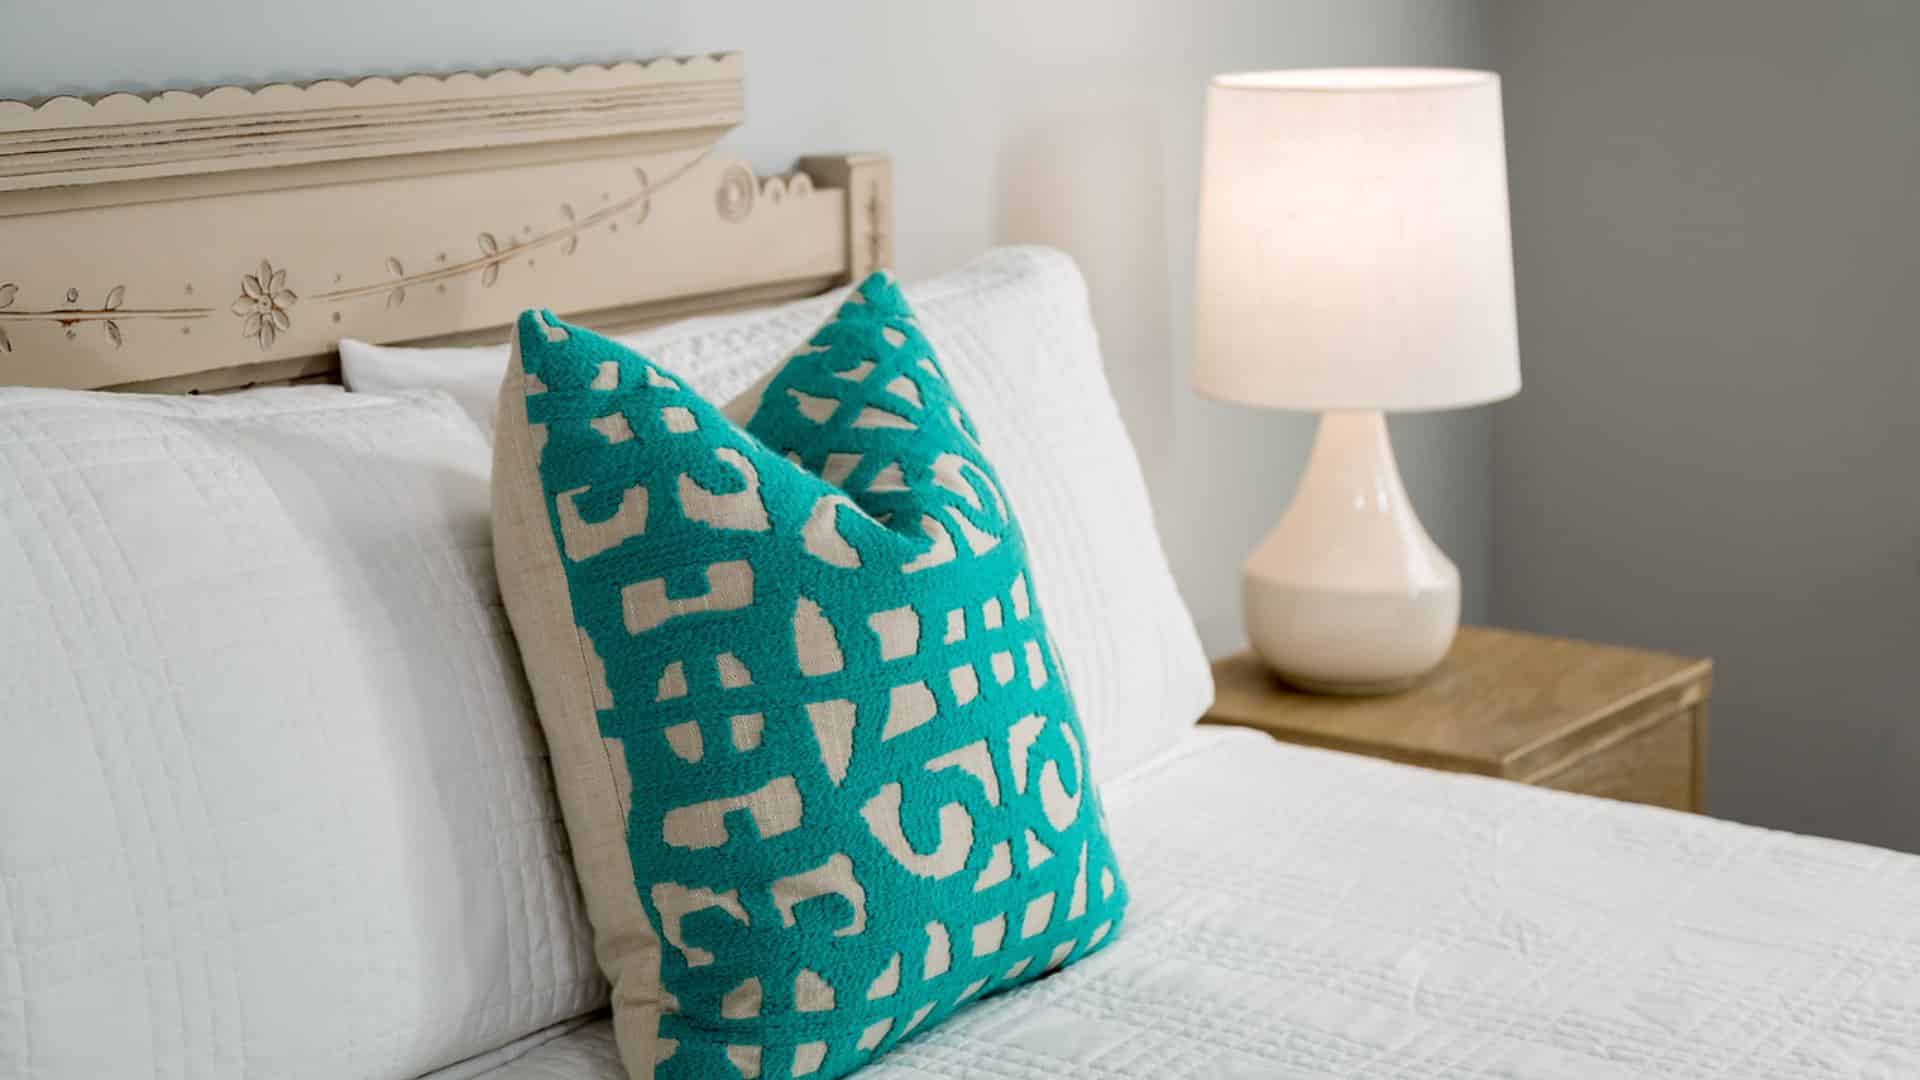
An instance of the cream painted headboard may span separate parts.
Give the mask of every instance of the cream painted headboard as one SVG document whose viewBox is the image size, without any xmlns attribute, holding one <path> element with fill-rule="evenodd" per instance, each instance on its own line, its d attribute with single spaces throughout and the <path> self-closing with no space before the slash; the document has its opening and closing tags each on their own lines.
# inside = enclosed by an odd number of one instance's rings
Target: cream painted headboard
<svg viewBox="0 0 1920 1080">
<path fill-rule="evenodd" d="M 820 292 L 890 262 L 890 166 L 883 156 L 857 153 L 803 158 L 795 172 L 761 178 L 713 144 L 744 117 L 744 59 L 736 53 L 568 68 L 218 89 L 205 92 L 0 103 L 0 384 L 180 391 L 332 378 L 340 337 L 386 342 L 489 340 L 526 307 L 547 306 L 587 325 L 614 328 Z"/>
</svg>

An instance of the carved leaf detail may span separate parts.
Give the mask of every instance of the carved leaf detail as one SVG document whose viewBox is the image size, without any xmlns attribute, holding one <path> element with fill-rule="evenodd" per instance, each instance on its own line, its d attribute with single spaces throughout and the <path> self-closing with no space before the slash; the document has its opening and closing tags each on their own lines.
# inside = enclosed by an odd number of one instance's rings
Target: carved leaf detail
<svg viewBox="0 0 1920 1080">
<path fill-rule="evenodd" d="M 634 214 L 634 225 L 640 225 L 646 221 L 648 213 L 653 213 L 653 181 L 648 181 L 646 169 L 634 169 L 634 179 L 639 182 L 639 213 Z"/>
<path fill-rule="evenodd" d="M 18 292 L 18 286 L 12 283 L 0 284 L 0 308 L 10 306 Z"/>
<path fill-rule="evenodd" d="M 12 345 L 10 339 L 3 328 L 0 328 L 0 351 L 12 352 Z"/>
<path fill-rule="evenodd" d="M 123 345 L 122 333 L 117 322 L 113 320 L 108 320 L 103 324 L 108 337 L 117 348 Z"/>
<path fill-rule="evenodd" d="M 117 310 L 123 303 L 125 292 L 125 285 L 117 285 L 108 293 L 103 306 L 105 310 L 110 311 Z M 115 327 L 109 333 L 118 341 L 118 331 Z M 113 327 L 111 321 L 108 326 Z"/>
<path fill-rule="evenodd" d="M 483 288 L 497 285 L 505 261 L 551 244 L 567 257 L 577 253 L 584 228 L 604 224 L 617 231 L 629 213 L 635 226 L 647 222 L 654 185 L 645 168 L 632 169 L 639 191 L 614 205 L 611 192 L 601 191 L 600 199 L 613 205 L 599 211 L 566 202 L 553 203 L 564 224 L 538 233 L 532 224 L 517 226 L 504 235 L 480 230 L 474 234 L 480 257 L 449 264 L 449 253 L 441 250 L 433 261 L 441 265 L 429 271 L 409 273 L 399 256 L 388 255 L 382 260 L 388 279 L 320 293 L 321 299 L 328 302 L 380 295 L 389 309 L 403 304 L 408 290 L 434 281 L 438 292 L 447 292 L 446 280 L 476 273 Z M 244 275 L 239 296 L 230 307 L 234 315 L 248 321 L 248 334 L 258 336 L 264 350 L 279 332 L 290 332 L 290 307 L 299 299 L 285 285 L 288 276 L 263 261 L 257 275 Z M 719 196 L 721 214 L 735 221 L 749 214 L 760 188 L 750 169 L 736 164 L 724 175 Z M 798 193 L 793 180 L 775 177 L 767 182 L 782 195 Z"/>
</svg>

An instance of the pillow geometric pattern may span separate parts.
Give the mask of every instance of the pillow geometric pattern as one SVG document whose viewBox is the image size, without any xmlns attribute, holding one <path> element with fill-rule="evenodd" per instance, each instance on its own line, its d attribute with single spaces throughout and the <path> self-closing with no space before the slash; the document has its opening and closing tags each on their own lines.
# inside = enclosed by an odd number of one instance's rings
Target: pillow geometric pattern
<svg viewBox="0 0 1920 1080">
<path fill-rule="evenodd" d="M 659 941 L 658 984 L 659 1020 L 650 1063 L 657 1077 L 838 1077 L 973 999 L 1031 980 L 1102 945 L 1126 904 L 1089 771 L 1084 737 L 1043 619 L 1020 531 L 966 417 L 892 278 L 871 276 L 765 386 L 744 430 L 660 368 L 613 342 L 531 311 L 518 324 L 526 413 L 546 507 L 607 753 L 621 782 L 633 888 Z"/>
</svg>

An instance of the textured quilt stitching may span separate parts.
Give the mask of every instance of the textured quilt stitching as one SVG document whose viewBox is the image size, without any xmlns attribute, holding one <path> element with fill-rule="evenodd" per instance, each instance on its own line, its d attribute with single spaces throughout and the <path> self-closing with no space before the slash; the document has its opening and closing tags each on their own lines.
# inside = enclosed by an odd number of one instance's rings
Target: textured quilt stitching
<svg viewBox="0 0 1920 1080">
<path fill-rule="evenodd" d="M 1603 937 L 1585 950 L 1566 950 L 1549 967 L 1529 970 L 1526 980 L 1534 992 L 1558 1003 L 1553 1012 L 1537 1021 L 1542 1027 L 1551 1028 L 1564 1016 L 1574 994 L 1608 965 L 1619 952 Z M 1484 1032 L 1479 1042 L 1465 1046 L 1457 1056 L 1441 1067 L 1448 1070 L 1456 1069 L 1497 1040 L 1505 1037 L 1522 1022 L 1522 1017 L 1511 1014 L 1496 1026 Z M 1731 860 L 1739 849 L 1753 845 L 1754 837 L 1748 837 L 1740 844 L 1723 850 L 1712 866 L 1694 874 L 1691 881 L 1670 884 L 1667 889 L 1683 897 L 1699 887 L 1701 879 Z M 1613 924 L 1601 928 L 1603 935 L 1624 936 L 1637 932 L 1637 927 Z M 1583 805 L 1584 817 L 1591 818 L 1597 815 L 1604 804 L 1592 801 Z M 1580 974 L 1564 976 L 1558 973 L 1564 967 Z M 1527 1017 L 1527 1022 L 1535 1022 L 1535 1018 Z"/>
<path fill-rule="evenodd" d="M 1788 1023 L 1798 1022 L 1796 1038 L 1774 1055 L 1777 1060 L 1791 1057 L 1821 1026 L 1804 1017 L 1816 1010 L 1815 997 L 1822 994 L 1849 969 L 1846 965 L 1834 964 L 1824 979 L 1805 988 L 1800 995 L 1805 1004 L 1802 1009 L 1787 1012 Z M 1760 1051 L 1761 1041 L 1749 1042 L 1747 1052 L 1737 1061 L 1728 1061 L 1707 1077 L 1735 1075 L 1734 1069 L 1754 1060 Z M 1856 985 L 1853 993 L 1844 998 L 1827 998 L 1822 1019 L 1830 1019 L 1844 1013 L 1860 993 L 1860 986 Z M 1896 857 L 1891 853 L 1882 853 L 1883 857 L 1866 877 L 1870 879 L 1880 876 L 1882 869 L 1894 864 Z M 1887 964 L 1890 955 L 1882 949 L 1877 958 L 1867 963 L 1868 974 L 1879 970 Z M 1754 846 L 1775 840 L 1769 833 L 1756 836 Z M 1851 956 L 1857 961 L 1865 949 L 1864 943 L 1851 950 Z"/>
<path fill-rule="evenodd" d="M 206 572 L 165 549 L 146 550 L 116 526 L 138 510 L 146 472 L 179 489 L 181 513 L 194 513 L 204 533 L 225 529 L 232 554 L 219 596 L 238 595 L 256 584 L 266 640 L 277 640 L 284 616 L 348 586 L 333 634 L 368 612 L 374 576 L 317 581 L 304 550 L 255 515 L 275 501 L 274 478 L 238 470 L 255 437 L 315 436 L 301 461 L 268 458 L 283 470 L 326 466 L 326 453 L 361 461 L 396 449 L 413 469 L 404 485 L 387 488 L 385 475 L 370 475 L 376 500 L 398 504 L 422 491 L 414 446 L 441 456 L 466 421 L 443 410 L 358 404 L 273 410 L 275 423 L 240 422 L 251 396 L 145 409 L 138 398 L 76 408 L 71 395 L 0 392 L 0 545 L 13 541 L 25 586 L 0 609 L 0 635 L 36 627 L 35 675 L 9 701 L 54 706 L 54 716 L 71 720 L 65 754 L 88 796 L 93 835 L 84 851 L 0 873 L 0 1061 L 120 1061 L 134 1055 L 157 1075 L 233 1075 L 248 1069 L 291 1071 L 275 1029 L 248 1030 L 268 996 L 241 1000 L 280 930 L 275 924 L 310 916 L 323 897 L 296 898 L 256 877 L 236 896 L 229 842 L 279 826 L 281 811 L 254 798 L 221 806 L 216 819 L 204 736 L 221 732 L 228 700 L 186 696 L 219 685 L 214 664 L 193 666 L 182 642 L 216 600 L 187 599 L 200 578 L 150 577 L 150 568 Z M 538 828 L 515 824 L 533 811 L 528 785 L 503 784 L 499 801 L 472 806 L 484 817 L 456 837 L 471 872 L 493 874 L 499 886 L 473 878 L 477 894 L 504 891 L 494 908 L 512 936 L 501 940 L 501 980 L 470 1003 L 473 1013 L 426 1004 L 402 1011 L 346 1002 L 352 1044 L 327 1048 L 358 1068 L 393 1070 L 406 1053 L 416 1067 L 433 1063 L 435 1049 L 483 1037 L 491 1021 L 528 1012 L 572 993 L 538 974 L 583 953 L 542 944 L 563 928 L 550 920 L 560 868 L 538 869 L 544 851 Z M 397 560 L 425 554 L 411 594 L 422 624 L 459 637 L 481 611 L 464 594 L 477 580 L 470 571 L 485 545 L 463 544 L 406 553 L 370 548 L 367 573 L 391 582 Z M 58 980 L 71 991 L 116 978 L 128 1006 L 117 1030 L 81 1046 L 66 1011 L 15 1012 Z M 514 707 L 493 691 L 501 672 L 478 650 L 445 650 L 432 677 L 451 711 L 492 718 Z M 382 994 L 400 972 L 390 926 L 367 922 L 331 940 L 346 979 Z M 533 754 L 504 725 L 491 724 L 455 751 L 446 775 L 456 787 L 514 758 L 534 776 Z M 283 700 L 295 707 L 272 721 L 315 729 L 303 703 L 340 700 L 316 666 L 289 669 Z M 315 881 L 350 875 L 351 850 L 335 844 L 298 868 Z M 378 835 L 362 805 L 339 805 L 332 835 Z M 294 904 L 271 919 L 250 908 L 260 897 L 287 894 Z M 425 419 L 428 435 L 393 438 L 394 426 Z M 596 982 L 589 967 L 572 981 L 587 997 Z M 481 850 L 527 865 L 500 869 Z M 299 827 L 313 810 L 303 807 L 285 823 Z M 325 785 L 347 778 L 329 773 L 312 778 Z"/>
<path fill-rule="evenodd" d="M 123 800 L 129 797 L 123 785 L 112 783 L 110 778 L 105 785 L 113 800 L 116 831 L 119 836 L 119 861 L 133 876 L 138 874 L 133 853 L 137 849 L 128 844 L 126 834 L 129 820 L 149 828 L 152 818 L 146 788 L 142 784 L 134 794 L 149 811 L 133 817 L 122 809 Z M 88 516 L 100 526 L 96 531 L 107 536 L 123 577 L 131 578 L 125 551 L 118 536 L 105 526 L 106 522 L 99 499 L 84 470 L 79 469 L 65 446 L 59 446 L 80 491 L 88 500 Z M 160 1043 L 161 1025 L 150 1004 L 145 1020 L 153 1059 L 160 1062 L 168 1059 Z M 89 709 L 90 727 L 95 737 L 95 753 L 104 771 L 108 771 L 109 758 L 104 748 L 110 744 L 97 719 L 97 711 Z M 142 891 L 135 898 L 135 907 L 142 912 L 142 922 L 150 925 L 157 922 L 163 925 L 171 942 L 172 927 L 164 912 L 153 913 L 144 902 L 148 895 Z M 115 626 L 123 652 L 131 652 L 126 643 L 127 620 L 117 609 Z M 183 1003 L 186 996 L 178 966 L 173 968 L 175 1001 Z M 142 955 L 142 969 L 149 986 L 155 970 L 166 966 L 150 963 L 151 957 Z M 66 496 L 63 490 L 60 497 L 69 517 L 76 516 L 77 510 L 66 502 Z M 97 577 L 99 564 L 91 547 L 85 547 L 90 560 L 94 562 Z M 158 845 L 151 842 L 141 845 L 140 850 L 155 851 Z M 150 620 L 142 598 L 142 615 Z"/>
</svg>

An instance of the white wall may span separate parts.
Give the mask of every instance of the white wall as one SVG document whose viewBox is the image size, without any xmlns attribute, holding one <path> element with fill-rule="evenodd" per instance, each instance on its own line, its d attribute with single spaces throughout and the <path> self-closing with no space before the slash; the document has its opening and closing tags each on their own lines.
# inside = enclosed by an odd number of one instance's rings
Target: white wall
<svg viewBox="0 0 1920 1080">
<path fill-rule="evenodd" d="M 1714 814 L 1920 851 L 1920 62 L 1920 5 L 1907 0 L 1638 0 L 1618 3 L 1504 3 L 1493 15 L 1507 95 L 1525 391 L 1495 410 L 1496 621 L 1713 656 L 1718 661 L 1706 793 Z"/>
<path fill-rule="evenodd" d="M 379 0 L 279 5 L 229 0 L 108 0 L 86 4 L 22 3 L 9 7 L 0 36 L 0 97 L 253 82 L 365 73 L 486 67 L 735 48 L 749 55 L 749 121 L 732 139 L 761 167 L 781 167 L 800 152 L 839 148 L 880 148 L 895 155 L 899 268 L 913 278 L 954 266 L 994 243 L 1045 242 L 1076 254 L 1090 279 L 1114 388 L 1146 464 L 1175 568 L 1211 649 L 1238 643 L 1238 563 L 1289 497 L 1311 436 L 1311 418 L 1256 413 L 1198 402 L 1187 386 L 1190 273 L 1204 81 L 1214 71 L 1247 67 L 1364 63 L 1485 63 L 1486 13 L 1482 0 L 1207 0 L 1010 0 L 937 4 L 927 0 L 816 0 L 803 4 L 705 0 L 558 0 L 532 5 L 490 0 L 410 6 Z M 1483 411 L 1394 421 L 1403 467 L 1420 513 L 1466 574 L 1468 615 L 1482 611 L 1489 578 L 1488 420 Z"/>
</svg>

